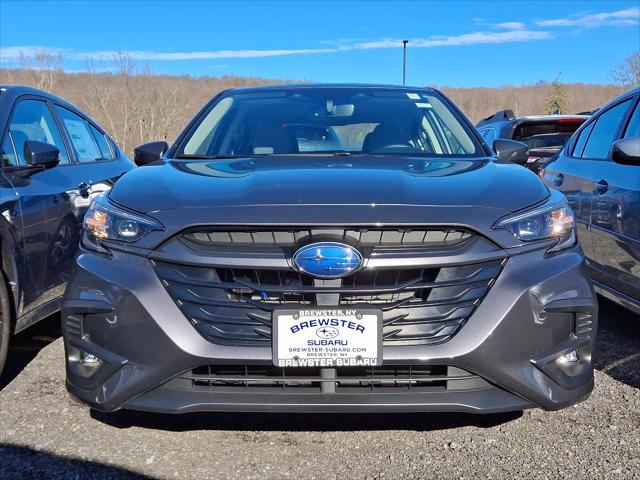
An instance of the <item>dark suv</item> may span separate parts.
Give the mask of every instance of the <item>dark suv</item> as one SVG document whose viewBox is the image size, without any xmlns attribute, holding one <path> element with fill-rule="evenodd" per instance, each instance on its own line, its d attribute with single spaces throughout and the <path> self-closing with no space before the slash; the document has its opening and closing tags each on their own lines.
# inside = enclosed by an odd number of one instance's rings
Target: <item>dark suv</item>
<svg viewBox="0 0 640 480">
<path fill-rule="evenodd" d="M 0 209 L 0 240 L 2 256 L 2 275 L 0 279 L 0 374 L 6 357 L 10 334 L 18 332 L 58 310 L 78 246 L 82 219 L 91 201 L 92 197 L 111 188 L 113 181 L 134 166 L 98 125 L 75 107 L 61 99 L 44 92 L 24 87 L 0 87 Z"/>
<path fill-rule="evenodd" d="M 435 89 L 352 85 L 292 85 L 228 90 L 215 97 L 192 121 L 170 149 L 160 142 L 138 147 L 136 163 L 151 162 L 124 175 L 110 192 L 96 198 L 86 216 L 81 254 L 66 293 L 62 311 L 68 390 L 94 408 L 108 411 L 123 408 L 177 413 L 198 410 L 357 412 L 453 410 L 473 412 L 494 412 L 535 407 L 558 409 L 587 398 L 593 386 L 592 354 L 597 320 L 596 300 L 575 235 L 573 215 L 562 193 L 550 191 L 534 173 L 514 163 L 526 158 L 527 145 L 509 140 L 496 140 L 497 158 L 472 125 L 448 99 Z"/>
<path fill-rule="evenodd" d="M 571 139 L 557 159 L 550 163 L 543 172 L 545 183 L 565 193 L 574 212 L 580 241 L 587 258 L 592 279 L 598 292 L 640 314 L 640 89 L 635 89 L 614 100 L 599 110 Z"/>
<path fill-rule="evenodd" d="M 526 143 L 529 147 L 529 157 L 525 165 L 536 173 L 556 155 L 560 152 L 565 144 L 571 136 L 590 116 L 584 114 L 572 115 L 540 115 L 516 117 L 512 110 L 502 110 L 480 121 L 476 127 L 487 143 L 492 146 L 495 139 L 510 139 Z"/>
</svg>

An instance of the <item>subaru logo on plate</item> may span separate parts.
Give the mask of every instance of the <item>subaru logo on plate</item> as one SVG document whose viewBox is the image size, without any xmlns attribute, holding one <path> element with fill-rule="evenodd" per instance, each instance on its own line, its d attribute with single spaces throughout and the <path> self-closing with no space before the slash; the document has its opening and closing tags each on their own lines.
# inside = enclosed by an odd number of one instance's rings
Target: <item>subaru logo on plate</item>
<svg viewBox="0 0 640 480">
<path fill-rule="evenodd" d="M 314 277 L 327 279 L 344 277 L 352 273 L 361 267 L 363 262 L 362 255 L 354 248 L 345 244 L 337 243 L 322 242 L 307 245 L 299 249 L 293 256 L 293 262 L 298 270 Z"/>
<path fill-rule="evenodd" d="M 325 327 L 318 328 L 316 331 L 316 335 L 320 338 L 325 339 L 331 339 L 336 337 L 340 334 L 337 328 L 329 326 L 325 326 Z"/>
</svg>

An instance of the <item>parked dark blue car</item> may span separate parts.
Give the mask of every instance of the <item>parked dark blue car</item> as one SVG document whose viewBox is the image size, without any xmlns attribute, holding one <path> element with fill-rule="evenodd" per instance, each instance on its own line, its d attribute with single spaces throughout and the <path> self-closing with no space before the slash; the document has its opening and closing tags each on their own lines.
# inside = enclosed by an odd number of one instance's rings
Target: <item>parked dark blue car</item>
<svg viewBox="0 0 640 480">
<path fill-rule="evenodd" d="M 135 166 L 100 127 L 74 106 L 48 93 L 25 87 L 0 87 L 0 158 L 1 162 L 0 183 L 0 237 L 2 268 L 0 280 L 0 374 L 6 357 L 10 334 L 18 332 L 58 310 L 77 248 L 81 221 L 94 195 L 108 190 L 115 179 Z"/>
<path fill-rule="evenodd" d="M 567 144 L 556 160 L 550 163 L 544 172 L 544 179 L 547 184 L 563 192 L 567 197 L 575 216 L 580 241 L 589 265 L 593 282 L 598 292 L 640 314 L 640 89 L 635 89 L 614 100 L 602 108 L 580 128 Z"/>
<path fill-rule="evenodd" d="M 529 146 L 528 159 L 525 166 L 536 173 L 556 155 L 557 155 L 575 131 L 590 117 L 586 114 L 566 115 L 539 115 L 516 117 L 512 110 L 502 110 L 480 121 L 476 126 L 485 141 L 492 147 L 496 139 L 509 139 L 524 142 Z"/>
</svg>

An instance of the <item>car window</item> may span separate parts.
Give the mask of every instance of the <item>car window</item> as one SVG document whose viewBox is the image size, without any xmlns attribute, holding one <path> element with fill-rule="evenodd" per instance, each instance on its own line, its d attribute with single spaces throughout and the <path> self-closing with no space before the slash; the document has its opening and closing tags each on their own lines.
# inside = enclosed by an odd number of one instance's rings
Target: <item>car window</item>
<svg viewBox="0 0 640 480">
<path fill-rule="evenodd" d="M 15 108 L 10 124 L 9 129 L 15 148 L 15 152 L 18 158 L 18 163 L 23 165 L 27 164 L 24 154 L 24 145 L 27 140 L 43 142 L 54 146 L 58 148 L 60 152 L 59 157 L 61 163 L 69 163 L 69 158 L 60 132 L 46 103 L 38 100 L 22 100 Z"/>
<path fill-rule="evenodd" d="M 601 114 L 597 120 L 585 145 L 584 150 L 581 156 L 584 158 L 601 159 L 605 159 L 608 157 L 612 144 L 615 139 L 617 133 L 621 122 L 630 106 L 632 98 L 615 106 Z"/>
<path fill-rule="evenodd" d="M 596 123 L 593 122 L 587 126 L 581 131 L 573 149 L 572 156 L 577 157 L 581 157 L 584 150 L 585 145 L 593 128 Z"/>
<path fill-rule="evenodd" d="M 492 148 L 493 148 L 493 143 L 495 139 L 495 134 L 493 129 L 486 129 L 483 136 L 487 144 Z"/>
<path fill-rule="evenodd" d="M 540 157 L 544 157 L 553 156 L 561 150 L 570 138 L 587 119 L 583 117 L 562 117 L 549 120 L 542 120 L 524 121 L 518 124 L 514 130 L 512 139 L 528 144 L 530 150 L 531 156 Z"/>
<path fill-rule="evenodd" d="M 55 108 L 65 127 L 68 133 L 74 148 L 78 161 L 82 163 L 91 162 L 104 159 L 102 152 L 88 122 L 83 118 L 67 109 L 56 105 Z"/>
<path fill-rule="evenodd" d="M 4 139 L 1 146 L 0 151 L 1 167 L 10 167 L 18 165 L 18 161 L 15 154 L 11 140 L 10 136 L 7 134 Z"/>
<path fill-rule="evenodd" d="M 97 128 L 90 124 L 89 123 L 89 127 L 97 143 L 103 159 L 114 159 L 113 155 L 108 145 L 107 140 L 104 134 L 100 132 Z"/>
<path fill-rule="evenodd" d="M 628 138 L 633 137 L 640 136 L 640 101 L 636 106 L 634 113 L 632 115 L 624 135 L 624 138 Z"/>
</svg>

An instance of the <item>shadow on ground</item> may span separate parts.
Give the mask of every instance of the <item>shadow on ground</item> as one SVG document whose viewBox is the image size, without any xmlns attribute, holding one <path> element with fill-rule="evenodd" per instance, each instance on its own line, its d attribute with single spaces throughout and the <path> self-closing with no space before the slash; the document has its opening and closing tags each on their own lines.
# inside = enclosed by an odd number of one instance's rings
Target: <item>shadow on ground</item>
<svg viewBox="0 0 640 480">
<path fill-rule="evenodd" d="M 59 314 L 54 314 L 44 320 L 12 337 L 10 341 L 10 345 L 6 364 L 4 370 L 0 376 L 0 391 L 7 385 L 36 357 L 40 350 L 57 339 L 61 336 L 61 323 Z"/>
<path fill-rule="evenodd" d="M 595 357 L 595 368 L 615 379 L 636 388 L 640 388 L 640 316 L 634 314 L 620 306 L 599 296 L 599 326 Z"/>
<path fill-rule="evenodd" d="M 138 474 L 121 468 L 99 463 L 63 457 L 46 452 L 24 447 L 5 444 L 0 443 L 0 457 L 2 461 L 0 465 L 0 478 L 5 479 L 35 480 L 58 479 L 82 479 L 103 480 L 149 480 L 153 477 Z"/>
<path fill-rule="evenodd" d="M 465 426 L 474 426 L 482 428 L 491 428 L 514 420 L 522 416 L 522 411 L 485 415 L 479 415 L 464 413 L 422 413 L 378 414 L 310 414 L 299 413 L 295 414 L 275 413 L 193 413 L 170 415 L 142 412 L 124 411 L 105 413 L 91 410 L 91 416 L 95 419 L 116 428 L 138 427 L 169 431 L 215 430 L 250 431 L 358 431 L 402 430 L 427 431 L 453 429 Z"/>
</svg>

